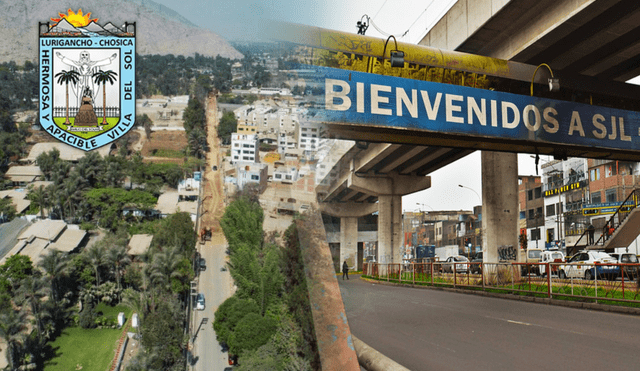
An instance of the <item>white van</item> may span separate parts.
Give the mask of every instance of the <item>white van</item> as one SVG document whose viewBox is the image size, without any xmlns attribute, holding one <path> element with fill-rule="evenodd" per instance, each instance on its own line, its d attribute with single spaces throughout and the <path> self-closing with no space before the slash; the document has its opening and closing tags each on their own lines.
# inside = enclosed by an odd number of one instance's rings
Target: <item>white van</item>
<svg viewBox="0 0 640 371">
<path fill-rule="evenodd" d="M 564 253 L 559 250 L 546 250 L 541 253 L 540 260 L 541 263 L 561 263 L 565 262 L 565 257 Z M 558 270 L 558 265 L 550 265 L 551 275 L 557 274 Z M 546 265 L 542 265 L 540 268 L 540 274 L 545 277 L 546 274 Z"/>
</svg>

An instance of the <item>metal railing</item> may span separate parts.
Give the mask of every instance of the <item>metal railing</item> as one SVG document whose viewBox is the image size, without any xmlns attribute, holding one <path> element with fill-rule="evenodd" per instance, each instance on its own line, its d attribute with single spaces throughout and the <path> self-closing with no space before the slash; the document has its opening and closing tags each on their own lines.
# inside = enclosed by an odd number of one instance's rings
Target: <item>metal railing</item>
<svg viewBox="0 0 640 371">
<path fill-rule="evenodd" d="M 608 231 L 610 227 L 614 227 L 614 232 L 624 221 L 633 209 L 637 206 L 640 199 L 640 189 L 634 189 L 616 210 L 607 221 L 603 229 Z M 596 245 L 604 245 L 608 237 L 612 236 L 603 232 L 600 236 L 594 243 Z M 585 245 L 579 245 L 583 238 L 587 238 L 589 232 L 586 228 L 584 231 L 576 242 L 573 247 L 575 249 Z"/>
<path fill-rule="evenodd" d="M 579 299 L 589 301 L 613 303 L 631 303 L 640 304 L 640 264 L 621 264 L 547 263 L 454 263 L 432 262 L 426 263 L 392 264 L 364 263 L 363 275 L 374 279 L 405 284 L 438 286 L 458 288 L 479 289 L 486 291 L 537 296 L 546 298 Z"/>
</svg>

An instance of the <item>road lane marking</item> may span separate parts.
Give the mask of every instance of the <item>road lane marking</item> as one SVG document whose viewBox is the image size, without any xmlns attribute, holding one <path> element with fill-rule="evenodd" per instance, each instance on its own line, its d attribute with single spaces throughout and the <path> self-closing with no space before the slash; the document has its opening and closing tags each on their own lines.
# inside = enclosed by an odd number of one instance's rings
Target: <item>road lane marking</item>
<svg viewBox="0 0 640 371">
<path fill-rule="evenodd" d="M 487 316 L 484 317 L 496 320 L 503 321 L 509 323 L 527 326 L 541 327 L 539 328 L 549 329 L 557 331 L 566 332 L 579 335 L 586 335 L 583 333 L 571 330 L 563 329 L 555 327 L 546 326 L 532 323 L 517 321 L 503 318 L 499 318 Z"/>
</svg>

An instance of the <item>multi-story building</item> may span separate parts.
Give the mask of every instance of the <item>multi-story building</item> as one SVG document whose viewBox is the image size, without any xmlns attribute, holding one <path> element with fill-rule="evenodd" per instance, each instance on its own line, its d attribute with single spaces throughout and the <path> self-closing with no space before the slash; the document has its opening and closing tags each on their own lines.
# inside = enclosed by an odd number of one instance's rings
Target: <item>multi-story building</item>
<svg viewBox="0 0 640 371">
<path fill-rule="evenodd" d="M 640 185 L 640 164 L 633 162 L 627 162 L 607 160 L 602 160 L 588 159 L 589 194 L 583 207 L 583 212 L 586 222 L 590 222 L 599 231 L 615 211 L 625 200 L 632 190 Z"/>
<path fill-rule="evenodd" d="M 298 131 L 296 133 L 298 144 L 298 148 L 306 152 L 313 151 L 318 151 L 321 137 L 321 124 L 314 122 L 303 121 L 299 123 Z"/>
<path fill-rule="evenodd" d="M 570 158 L 564 161 L 556 160 L 547 162 L 541 166 L 543 173 L 542 177 L 544 200 L 544 235 L 546 248 L 564 248 L 566 244 L 574 244 L 583 232 L 588 223 L 580 212 L 587 194 L 588 184 L 585 170 L 587 166 L 587 160 L 580 158 Z"/>
<path fill-rule="evenodd" d="M 243 190 L 246 185 L 250 183 L 257 183 L 260 193 L 264 192 L 267 186 L 268 176 L 268 165 L 263 163 L 259 164 L 251 162 L 235 162 L 236 174 L 236 183 L 239 190 Z"/>
<path fill-rule="evenodd" d="M 542 189 L 543 188 L 540 176 L 519 176 L 519 222 L 520 234 L 526 233 L 527 239 L 527 244 L 526 248 L 544 247 L 544 242 L 542 239 L 544 228 L 544 216 L 543 211 L 544 205 L 544 201 Z"/>
<path fill-rule="evenodd" d="M 259 162 L 259 139 L 257 135 L 232 133 L 231 138 L 231 157 L 233 163 L 239 161 L 244 162 Z"/>
</svg>

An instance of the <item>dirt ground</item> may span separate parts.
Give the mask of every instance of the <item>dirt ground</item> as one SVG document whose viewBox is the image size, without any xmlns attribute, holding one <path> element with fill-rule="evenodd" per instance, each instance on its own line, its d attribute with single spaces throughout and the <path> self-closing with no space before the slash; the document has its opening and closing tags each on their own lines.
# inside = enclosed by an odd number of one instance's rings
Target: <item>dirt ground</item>
<svg viewBox="0 0 640 371">
<path fill-rule="evenodd" d="M 149 157 L 154 149 L 166 149 L 180 151 L 184 149 L 187 145 L 187 139 L 184 131 L 165 130 L 153 131 L 149 140 L 146 139 L 146 136 L 143 132 L 140 139 L 144 141 L 141 150 L 143 157 Z"/>
</svg>

